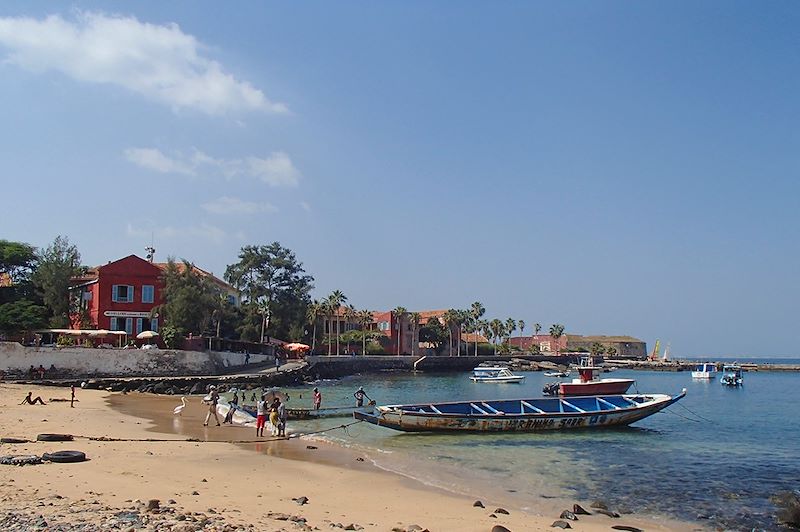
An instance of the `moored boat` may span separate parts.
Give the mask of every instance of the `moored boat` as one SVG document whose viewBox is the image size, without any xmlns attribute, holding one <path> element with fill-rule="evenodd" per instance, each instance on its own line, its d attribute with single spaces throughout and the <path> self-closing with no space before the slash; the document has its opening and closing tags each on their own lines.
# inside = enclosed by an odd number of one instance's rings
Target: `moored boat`
<svg viewBox="0 0 800 532">
<path fill-rule="evenodd" d="M 549 371 L 542 374 L 546 377 L 549 377 L 564 378 L 569 376 L 571 372 L 567 371 Z"/>
<path fill-rule="evenodd" d="M 703 363 L 695 366 L 694 370 L 692 371 L 691 375 L 693 379 L 710 380 L 715 378 L 717 371 L 716 364 L 712 363 Z"/>
<path fill-rule="evenodd" d="M 336 407 L 315 409 L 307 408 L 286 408 L 287 420 L 299 420 L 333 417 L 350 417 L 355 411 L 367 413 L 373 411 L 373 405 L 359 407 L 353 406 Z M 244 405 L 239 408 L 253 416 L 257 415 L 255 406 L 248 405 Z"/>
<path fill-rule="evenodd" d="M 501 366 L 479 366 L 474 368 L 470 379 L 475 382 L 513 383 L 519 383 L 525 380 L 525 376 L 513 374 L 507 367 Z"/>
<path fill-rule="evenodd" d="M 401 431 L 412 432 L 534 432 L 548 430 L 598 428 L 628 425 L 645 418 L 669 406 L 685 396 L 685 389 L 678 395 L 656 394 L 616 395 L 481 401 L 469 401 L 404 405 L 378 406 L 373 414 L 354 412 L 355 419 Z"/>
<path fill-rule="evenodd" d="M 735 387 L 743 385 L 743 375 L 741 366 L 737 365 L 724 365 L 720 381 L 722 385 Z"/>
<path fill-rule="evenodd" d="M 574 379 L 570 382 L 560 382 L 550 383 L 544 386 L 543 392 L 549 395 L 575 396 L 592 395 L 609 395 L 624 394 L 635 381 L 631 379 L 622 379 L 618 378 L 604 379 L 600 377 L 603 368 L 595 365 L 591 357 L 583 357 L 577 367 L 579 377 Z"/>
</svg>

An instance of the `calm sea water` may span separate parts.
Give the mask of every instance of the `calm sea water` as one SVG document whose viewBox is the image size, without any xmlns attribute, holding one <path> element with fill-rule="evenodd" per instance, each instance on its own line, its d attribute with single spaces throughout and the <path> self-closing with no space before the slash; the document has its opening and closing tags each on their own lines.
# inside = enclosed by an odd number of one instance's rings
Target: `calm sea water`
<svg viewBox="0 0 800 532">
<path fill-rule="evenodd" d="M 669 409 L 626 428 L 534 434 L 491 434 L 453 435 L 401 433 L 363 423 L 326 433 L 325 438 L 369 453 L 379 466 L 461 493 L 504 492 L 504 496 L 516 498 L 523 506 L 535 507 L 542 497 L 573 498 L 586 501 L 602 498 L 618 508 L 694 521 L 711 526 L 745 530 L 777 528 L 770 496 L 781 491 L 797 489 L 800 476 L 800 412 L 800 373 L 746 372 L 744 388 L 732 389 L 720 385 L 719 381 L 692 381 L 690 373 L 654 372 L 616 370 L 611 376 L 635 378 L 638 391 L 674 394 L 687 387 L 687 396 Z M 360 385 L 380 404 L 481 399 L 539 397 L 543 383 L 553 380 L 538 373 L 528 373 L 524 384 L 491 384 L 470 382 L 467 374 L 384 374 L 319 383 L 327 407 L 353 404 L 352 392 Z M 342 418 L 291 423 L 294 430 L 317 430 L 344 424 Z M 311 387 L 291 390 L 290 407 L 311 406 Z"/>
</svg>

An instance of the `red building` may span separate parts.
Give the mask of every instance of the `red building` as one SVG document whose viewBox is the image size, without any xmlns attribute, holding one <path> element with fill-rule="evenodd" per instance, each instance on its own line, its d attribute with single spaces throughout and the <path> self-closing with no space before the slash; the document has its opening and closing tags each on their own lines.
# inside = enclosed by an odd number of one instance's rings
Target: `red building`
<svg viewBox="0 0 800 532">
<path fill-rule="evenodd" d="M 77 279 L 73 289 L 80 289 L 81 305 L 90 320 L 97 328 L 115 331 L 124 331 L 132 336 L 146 330 L 158 331 L 159 321 L 158 316 L 150 317 L 153 308 L 163 303 L 161 294 L 163 289 L 162 268 L 134 255 L 122 259 L 91 269 L 81 278 Z"/>
<path fill-rule="evenodd" d="M 158 315 L 152 315 L 152 310 L 163 303 L 162 291 L 164 287 L 163 275 L 168 263 L 152 263 L 135 255 L 131 255 L 116 261 L 88 270 L 84 276 L 73 280 L 73 290 L 80 290 L 81 306 L 85 311 L 90 322 L 100 329 L 126 332 L 130 335 L 136 335 L 143 331 L 150 330 L 157 332 L 163 321 Z M 239 294 L 233 287 L 200 268 L 194 267 L 193 272 L 205 276 L 227 295 L 229 302 L 235 306 L 239 305 Z M 179 272 L 183 270 L 184 264 L 178 263 Z"/>
</svg>

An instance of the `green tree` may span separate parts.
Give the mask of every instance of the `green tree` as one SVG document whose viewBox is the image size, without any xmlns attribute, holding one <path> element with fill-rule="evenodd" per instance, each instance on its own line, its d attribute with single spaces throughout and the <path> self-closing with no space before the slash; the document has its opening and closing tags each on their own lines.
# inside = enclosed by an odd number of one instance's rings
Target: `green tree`
<svg viewBox="0 0 800 532">
<path fill-rule="evenodd" d="M 0 278 L 5 274 L 13 285 L 24 281 L 28 279 L 36 263 L 37 256 L 35 248 L 28 244 L 20 242 L 14 242 L 0 239 Z"/>
<path fill-rule="evenodd" d="M 336 321 L 336 355 L 340 356 L 340 342 L 339 338 L 340 334 L 340 309 L 348 299 L 346 295 L 341 290 L 335 290 L 328 296 L 327 300 L 331 315 Z"/>
<path fill-rule="evenodd" d="M 559 339 L 563 334 L 565 329 L 563 325 L 559 324 L 554 324 L 550 327 L 549 332 L 550 336 L 554 339 L 556 346 L 556 356 L 560 355 L 560 346 Z"/>
<path fill-rule="evenodd" d="M 362 355 L 366 355 L 366 341 L 367 335 L 369 331 L 369 327 L 373 322 L 373 316 L 372 311 L 367 310 L 363 310 L 358 312 L 356 317 L 359 323 L 361 329 L 362 335 Z"/>
<path fill-rule="evenodd" d="M 182 334 L 191 332 L 199 335 L 204 333 L 210 326 L 212 322 L 214 311 L 218 308 L 220 296 L 219 290 L 207 277 L 196 270 L 193 264 L 182 260 L 182 267 L 177 264 L 173 258 L 169 258 L 166 268 L 162 276 L 164 283 L 163 295 L 164 303 L 154 308 L 153 314 L 163 314 L 166 322 Z"/>
<path fill-rule="evenodd" d="M 0 305 L 0 330 L 9 333 L 13 333 L 28 332 L 37 329 L 46 327 L 48 319 L 48 313 L 46 308 L 27 300 L 20 300 Z"/>
<path fill-rule="evenodd" d="M 535 322 L 534 327 L 535 334 L 537 337 L 539 333 L 542 329 L 542 328 L 541 324 Z"/>
<path fill-rule="evenodd" d="M 605 351 L 608 356 L 612 358 L 617 355 L 617 349 L 612 346 L 608 346 Z"/>
<path fill-rule="evenodd" d="M 412 326 L 412 336 L 411 355 L 414 356 L 415 354 L 415 347 L 419 341 L 417 334 L 417 330 L 419 326 L 421 318 L 421 314 L 418 312 L 413 312 L 409 314 L 410 322 Z"/>
<path fill-rule="evenodd" d="M 471 317 L 473 321 L 473 326 L 476 334 L 475 341 L 475 350 L 474 355 L 477 356 L 478 354 L 478 340 L 477 336 L 481 328 L 480 321 L 485 312 L 485 307 L 478 301 L 476 301 L 471 304 L 470 311 Z"/>
<path fill-rule="evenodd" d="M 238 289 L 242 294 L 243 306 L 245 314 L 246 327 L 252 327 L 252 323 L 260 317 L 264 330 L 264 334 L 284 338 L 290 337 L 292 333 L 302 329 L 306 322 L 306 308 L 311 300 L 309 293 L 313 287 L 313 278 L 305 273 L 302 265 L 291 250 L 283 247 L 277 241 L 268 245 L 243 247 L 238 255 L 239 261 L 228 266 L 224 276 L 226 281 Z"/>
<path fill-rule="evenodd" d="M 497 347 L 498 339 L 501 338 L 504 333 L 505 329 L 505 324 L 500 320 L 495 318 L 489 322 L 489 328 L 494 345 L 494 354 L 497 355 Z"/>
<path fill-rule="evenodd" d="M 517 323 L 518 323 L 518 325 L 520 333 L 520 337 L 522 336 L 526 325 L 524 321 L 524 320 L 519 319 Z"/>
<path fill-rule="evenodd" d="M 510 344 L 510 339 L 513 333 L 517 327 L 517 321 L 512 318 L 508 318 L 505 323 L 505 328 L 506 342 Z"/>
<path fill-rule="evenodd" d="M 83 271 L 80 265 L 80 255 L 76 247 L 70 243 L 67 237 L 58 236 L 51 245 L 37 255 L 37 266 L 32 276 L 32 280 L 45 305 L 49 310 L 51 315 L 50 322 L 54 328 L 67 328 L 70 323 L 70 315 L 78 310 L 78 302 L 73 300 L 70 295 L 71 280 Z"/>
<path fill-rule="evenodd" d="M 399 357 L 400 353 L 401 339 L 403 331 L 402 327 L 402 323 L 403 319 L 407 313 L 407 309 L 401 306 L 399 306 L 391 311 L 394 316 L 396 321 L 397 337 L 397 354 Z"/>
<path fill-rule="evenodd" d="M 446 329 L 448 333 L 449 340 L 448 345 L 449 356 L 452 356 L 453 348 L 453 329 L 459 326 L 459 317 L 457 309 L 448 309 L 442 317 Z"/>
<path fill-rule="evenodd" d="M 605 347 L 601 344 L 598 342 L 593 342 L 590 347 L 590 352 L 592 356 L 592 357 L 596 357 L 605 352 Z"/>
<path fill-rule="evenodd" d="M 312 329 L 312 344 L 311 353 L 315 353 L 316 343 L 316 339 L 317 323 L 319 319 L 323 314 L 324 310 L 324 305 L 318 300 L 313 300 L 307 307 L 306 314 L 306 318 Z"/>
<path fill-rule="evenodd" d="M 448 335 L 438 318 L 430 318 L 424 326 L 420 327 L 419 334 L 419 341 L 432 344 L 434 350 L 437 354 L 441 354 L 442 347 Z"/>
</svg>

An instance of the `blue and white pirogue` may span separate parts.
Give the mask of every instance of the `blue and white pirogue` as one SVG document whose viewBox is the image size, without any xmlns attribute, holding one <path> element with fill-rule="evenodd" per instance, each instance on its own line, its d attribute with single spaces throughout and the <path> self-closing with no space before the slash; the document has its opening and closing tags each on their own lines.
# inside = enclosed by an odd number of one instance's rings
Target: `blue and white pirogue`
<svg viewBox="0 0 800 532">
<path fill-rule="evenodd" d="M 355 419 L 401 431 L 412 432 L 534 432 L 546 430 L 597 428 L 628 425 L 656 413 L 681 399 L 687 393 L 685 388 L 679 395 L 650 394 L 540 398 L 486 401 L 473 401 L 404 405 L 377 406 L 374 414 L 354 412 Z"/>
</svg>

